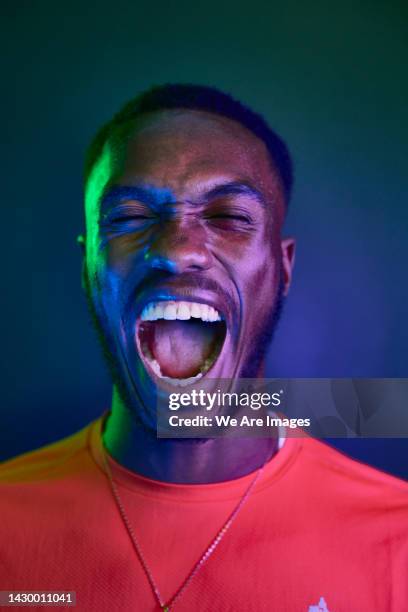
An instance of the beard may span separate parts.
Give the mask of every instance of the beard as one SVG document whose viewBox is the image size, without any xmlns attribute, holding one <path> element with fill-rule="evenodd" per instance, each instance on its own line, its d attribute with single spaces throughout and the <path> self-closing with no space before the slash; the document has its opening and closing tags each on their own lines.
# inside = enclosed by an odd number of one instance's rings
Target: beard
<svg viewBox="0 0 408 612">
<path fill-rule="evenodd" d="M 258 332 L 254 342 L 253 347 L 246 360 L 244 365 L 241 370 L 240 378 L 258 378 L 264 363 L 268 349 L 272 341 L 282 314 L 285 299 L 284 292 L 284 281 L 283 270 L 281 266 L 279 283 L 277 293 L 274 301 L 273 308 L 269 311 L 269 315 L 266 321 Z"/>
<path fill-rule="evenodd" d="M 92 296 L 91 284 L 86 267 L 83 276 L 84 282 L 84 287 L 88 311 L 90 318 L 90 322 L 96 334 L 97 340 L 102 353 L 103 361 L 107 369 L 109 377 L 117 391 L 121 401 L 124 406 L 138 425 L 145 428 L 143 420 L 139 418 L 141 400 L 138 396 L 136 387 L 133 384 L 131 390 L 125 379 L 122 366 L 117 356 L 115 347 L 111 336 L 107 333 L 99 316 Z M 146 429 L 149 433 L 151 431 Z"/>
<path fill-rule="evenodd" d="M 87 269 L 85 267 L 84 280 L 84 286 L 88 310 L 92 326 L 95 331 L 109 375 L 123 405 L 130 414 L 133 420 L 150 435 L 156 435 L 156 430 L 148 427 L 140 416 L 143 402 L 137 390 L 137 386 L 132 379 L 130 385 L 126 379 L 123 366 L 117 354 L 117 348 L 111 336 L 106 330 L 96 308 L 92 295 L 91 285 Z M 239 374 L 239 378 L 258 378 L 264 362 L 270 344 L 272 340 L 282 313 L 284 301 L 284 283 L 283 270 L 281 266 L 278 289 L 271 309 L 266 320 L 260 327 L 255 335 L 252 349 L 247 356 Z M 202 438 L 190 439 L 179 439 L 185 443 L 203 443 L 207 440 Z"/>
</svg>

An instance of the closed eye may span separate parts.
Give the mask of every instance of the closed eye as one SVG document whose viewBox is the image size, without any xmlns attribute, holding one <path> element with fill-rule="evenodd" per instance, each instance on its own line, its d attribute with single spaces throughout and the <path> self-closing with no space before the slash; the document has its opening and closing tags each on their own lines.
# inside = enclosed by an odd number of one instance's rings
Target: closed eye
<svg viewBox="0 0 408 612">
<path fill-rule="evenodd" d="M 143 226 L 151 222 L 155 221 L 156 217 L 151 210 L 145 206 L 138 203 L 123 203 L 123 204 L 116 206 L 102 216 L 100 223 L 101 227 L 108 228 L 131 227 L 136 227 Z"/>
<path fill-rule="evenodd" d="M 218 210 L 208 211 L 205 217 L 208 224 L 218 229 L 225 230 L 247 231 L 253 228 L 254 223 L 252 217 L 243 210 L 231 209 L 226 210 Z"/>
<path fill-rule="evenodd" d="M 110 218 L 106 220 L 105 221 L 105 222 L 110 223 L 123 223 L 131 221 L 139 221 L 154 220 L 154 216 L 141 215 L 137 214 L 139 215 L 133 214 L 135 215 L 126 215 L 115 217 Z"/>
<path fill-rule="evenodd" d="M 230 219 L 237 220 L 249 223 L 252 222 L 250 218 L 244 215 L 231 213 L 218 213 L 216 214 L 209 215 L 205 218 L 210 219 Z"/>
</svg>

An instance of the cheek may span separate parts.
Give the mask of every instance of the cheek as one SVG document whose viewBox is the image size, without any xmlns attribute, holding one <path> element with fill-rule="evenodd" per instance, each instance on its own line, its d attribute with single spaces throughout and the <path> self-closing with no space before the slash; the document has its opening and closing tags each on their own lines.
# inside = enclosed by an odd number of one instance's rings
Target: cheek
<svg viewBox="0 0 408 612">
<path fill-rule="evenodd" d="M 264 242 L 259 241 L 256 248 L 251 249 L 245 258 L 242 259 L 237 268 L 237 278 L 243 297 L 243 309 L 253 321 L 255 325 L 261 324 L 268 315 L 271 308 L 274 305 L 280 284 L 281 266 L 281 256 L 280 245 L 277 249 L 277 241 L 272 242 L 270 238 L 264 237 Z"/>
<path fill-rule="evenodd" d="M 145 256 L 148 250 L 149 238 L 149 232 L 139 232 L 137 233 L 127 234 L 113 238 L 107 237 L 103 246 L 100 252 L 100 259 L 105 269 L 105 274 L 116 277 L 120 279 L 125 279 L 131 276 L 133 277 L 138 275 L 138 271 L 144 266 Z"/>
<path fill-rule="evenodd" d="M 134 281 L 136 269 L 141 267 L 136 262 L 135 250 L 131 250 L 126 242 L 113 240 L 104 248 L 98 251 L 97 255 L 92 258 L 92 266 L 89 271 L 90 284 L 94 302 L 104 315 L 109 318 L 120 310 L 120 306 L 123 302 L 131 282 Z"/>
<path fill-rule="evenodd" d="M 119 276 L 127 276 L 135 267 L 139 263 L 143 260 L 144 249 L 140 241 L 136 241 L 134 237 L 130 236 L 125 236 L 118 238 L 112 239 L 106 248 L 106 263 L 111 272 Z M 137 242 L 140 244 L 135 244 Z"/>
<path fill-rule="evenodd" d="M 236 262 L 240 277 L 245 280 L 246 284 L 251 287 L 251 290 L 255 290 L 255 295 L 257 295 L 267 287 L 269 292 L 273 292 L 274 280 L 279 278 L 281 263 L 281 254 L 280 249 L 271 244 L 270 238 L 264 237 L 264 240 L 259 240 L 254 244 L 245 252 L 241 252 Z"/>
<path fill-rule="evenodd" d="M 275 257 L 269 256 L 258 262 L 258 266 L 254 267 L 249 279 L 249 286 L 252 298 L 256 295 L 256 300 L 265 300 L 269 303 L 274 297 L 278 289 L 280 274 L 280 264 Z"/>
</svg>

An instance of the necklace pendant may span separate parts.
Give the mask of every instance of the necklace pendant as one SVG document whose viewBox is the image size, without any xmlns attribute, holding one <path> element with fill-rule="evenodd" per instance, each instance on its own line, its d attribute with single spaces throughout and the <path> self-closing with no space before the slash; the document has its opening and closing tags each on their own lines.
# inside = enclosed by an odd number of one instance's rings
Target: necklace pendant
<svg viewBox="0 0 408 612">
<path fill-rule="evenodd" d="M 165 612 L 169 612 L 170 608 L 169 610 L 169 606 L 165 605 L 163 606 L 162 607 L 163 611 Z"/>
</svg>

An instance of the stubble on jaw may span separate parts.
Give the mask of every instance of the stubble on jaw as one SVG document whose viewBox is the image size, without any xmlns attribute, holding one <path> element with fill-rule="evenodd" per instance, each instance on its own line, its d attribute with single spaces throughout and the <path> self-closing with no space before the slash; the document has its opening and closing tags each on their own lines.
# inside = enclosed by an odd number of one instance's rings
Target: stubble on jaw
<svg viewBox="0 0 408 612">
<path fill-rule="evenodd" d="M 126 383 L 118 358 L 114 353 L 113 343 L 109 338 L 97 313 L 93 299 L 89 276 L 85 267 L 84 278 L 84 288 L 91 325 L 95 331 L 105 364 L 112 383 L 116 389 L 122 403 L 136 425 L 144 430 L 146 435 L 156 438 L 157 433 L 155 428 L 149 427 L 139 415 L 142 401 L 138 396 L 136 386 L 133 384 L 133 392 Z M 277 294 L 267 321 L 259 333 L 240 373 L 240 378 L 258 378 L 263 366 L 268 349 L 271 343 L 282 313 L 284 302 L 284 286 L 283 269 L 281 265 L 280 279 Z M 203 438 L 187 439 L 177 439 L 183 444 L 204 444 L 207 440 Z"/>
</svg>

